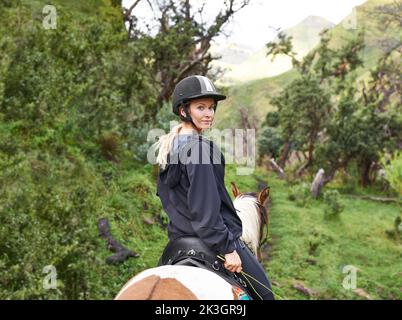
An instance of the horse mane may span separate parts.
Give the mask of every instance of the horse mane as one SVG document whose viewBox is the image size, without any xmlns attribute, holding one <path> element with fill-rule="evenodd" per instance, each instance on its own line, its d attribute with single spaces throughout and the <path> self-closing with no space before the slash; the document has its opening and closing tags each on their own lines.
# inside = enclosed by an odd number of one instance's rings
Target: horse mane
<svg viewBox="0 0 402 320">
<path fill-rule="evenodd" d="M 257 254 L 257 251 L 259 244 L 261 225 L 262 221 L 259 212 L 259 205 L 255 193 L 242 193 L 244 194 L 239 194 L 233 202 L 238 215 L 242 222 L 243 226 L 243 231 L 241 239 L 244 241 L 254 254 Z"/>
</svg>

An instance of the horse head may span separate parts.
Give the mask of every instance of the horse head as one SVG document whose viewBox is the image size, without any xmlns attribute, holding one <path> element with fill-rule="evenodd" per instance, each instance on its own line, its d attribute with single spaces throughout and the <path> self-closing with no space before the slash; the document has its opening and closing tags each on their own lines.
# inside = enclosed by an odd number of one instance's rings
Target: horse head
<svg viewBox="0 0 402 320">
<path fill-rule="evenodd" d="M 242 239 L 257 257 L 260 262 L 261 260 L 261 247 L 264 243 L 268 235 L 269 213 L 269 205 L 270 199 L 269 195 L 270 187 L 264 187 L 260 192 L 250 192 L 244 193 L 240 192 L 237 186 L 234 182 L 231 182 L 232 190 L 235 199 L 233 202 L 237 212 L 243 224 L 243 230 Z M 264 225 L 268 229 L 264 238 Z"/>
</svg>

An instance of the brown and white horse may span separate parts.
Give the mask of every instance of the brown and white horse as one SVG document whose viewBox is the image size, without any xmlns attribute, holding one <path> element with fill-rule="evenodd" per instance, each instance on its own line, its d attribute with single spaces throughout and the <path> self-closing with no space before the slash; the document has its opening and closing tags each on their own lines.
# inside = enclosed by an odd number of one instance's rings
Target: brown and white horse
<svg viewBox="0 0 402 320">
<path fill-rule="evenodd" d="M 179 265 L 166 265 L 145 270 L 136 275 L 127 282 L 116 296 L 114 300 L 234 300 L 239 299 L 239 291 L 217 274 L 202 268 Z M 260 245 L 263 238 L 263 227 L 268 224 L 269 210 L 265 207 L 269 198 L 269 188 L 267 187 L 257 193 L 241 193 L 233 181 L 232 184 L 232 191 L 235 198 L 234 203 L 235 208 L 243 224 L 243 233 L 241 238 L 253 252 L 257 257 L 261 261 Z"/>
</svg>

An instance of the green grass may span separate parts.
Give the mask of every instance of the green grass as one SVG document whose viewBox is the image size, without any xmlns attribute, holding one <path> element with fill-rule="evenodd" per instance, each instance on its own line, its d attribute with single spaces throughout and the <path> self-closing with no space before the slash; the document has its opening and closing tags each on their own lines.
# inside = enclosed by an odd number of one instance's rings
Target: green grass
<svg viewBox="0 0 402 320">
<path fill-rule="evenodd" d="M 73 266 L 87 260 L 95 263 L 79 274 L 89 278 L 87 290 L 91 299 L 111 299 L 131 277 L 145 269 L 155 267 L 167 241 L 167 231 L 158 221 L 161 215 L 166 220 L 160 201 L 156 194 L 156 180 L 150 165 L 144 166 L 133 164 L 132 160 L 119 164 L 86 159 L 77 148 L 76 154 L 70 150 L 67 154 L 72 159 L 66 164 L 58 158 L 47 160 L 29 154 L 24 172 L 18 172 L 18 167 L 10 172 L 16 175 L 15 184 L 20 190 L 24 183 L 28 183 L 35 172 L 29 165 L 38 163 L 58 170 L 53 170 L 55 185 L 45 175 L 42 190 L 48 185 L 68 205 L 73 206 L 70 214 L 76 214 L 75 209 L 82 207 L 82 203 L 74 204 L 67 194 L 69 190 L 76 191 L 78 182 L 89 192 L 85 211 L 91 214 L 84 222 L 89 235 L 78 239 L 91 240 L 91 252 L 84 251 L 85 243 L 72 242 L 71 247 L 80 245 L 80 250 L 73 251 L 70 246 L 57 243 L 58 239 L 47 239 L 44 228 L 49 222 L 50 236 L 64 236 L 63 226 L 57 224 L 58 215 L 69 214 L 69 210 L 62 209 L 59 202 L 48 204 L 33 199 L 37 206 L 30 210 L 32 225 L 26 224 L 20 210 L 29 211 L 28 206 L 20 208 L 12 192 L 8 189 L 9 200 L 15 207 L 6 211 L 16 226 L 27 226 L 26 230 L 32 231 L 25 236 L 16 229 L 14 246 L 34 244 L 27 258 L 22 256 L 19 250 L 16 254 L 19 259 L 13 267 L 8 269 L 8 281 L 20 290 L 17 296 L 13 295 L 14 287 L 6 286 L 3 297 L 32 298 L 67 298 L 64 293 L 43 292 L 41 288 L 42 267 L 50 263 L 59 264 L 67 268 L 60 273 L 59 281 L 80 281 L 68 273 L 70 265 L 52 259 L 71 259 L 72 269 L 78 272 L 79 268 Z M 248 176 L 237 176 L 235 165 L 227 165 L 225 183 L 231 195 L 230 181 L 235 181 L 242 192 L 257 191 L 257 179 L 269 181 L 273 201 L 271 210 L 270 241 L 264 249 L 264 264 L 278 298 L 291 299 L 303 299 L 307 298 L 292 287 L 295 281 L 302 282 L 305 286 L 318 292 L 316 299 L 360 299 L 355 293 L 342 288 L 342 266 L 353 265 L 359 269 L 357 285 L 376 299 L 401 299 L 402 277 L 402 255 L 401 244 L 386 237 L 385 230 L 392 228 L 394 219 L 402 210 L 395 205 L 341 197 L 345 207 L 338 220 L 324 220 L 324 205 L 321 200 L 310 202 L 309 207 L 300 207 L 288 199 L 289 186 L 260 168 Z M 271 108 L 270 99 L 277 94 L 297 75 L 294 70 L 279 76 L 255 81 L 230 89 L 229 99 L 219 106 L 218 121 L 226 127 L 234 127 L 238 119 L 232 111 L 244 106 L 250 108 L 250 114 L 262 119 Z M 112 254 L 106 247 L 106 241 L 99 237 L 96 225 L 99 217 L 109 218 L 113 237 L 123 245 L 139 254 L 139 258 L 131 258 L 118 265 L 107 265 L 104 260 Z M 48 2 L 57 6 L 58 12 L 65 12 L 84 17 L 104 11 L 104 1 L 56 1 Z M 22 0 L 21 4 L 28 5 L 34 18 L 42 18 L 43 0 L 32 1 Z M 80 165 L 94 177 L 76 177 L 67 170 Z M 54 254 L 49 243 L 58 244 L 66 253 Z M 22 136 L 15 140 L 27 148 L 31 141 Z M 103 182 L 103 173 L 112 173 L 109 184 Z M 28 200 L 36 192 L 33 187 L 25 192 Z M 38 290 L 25 294 L 23 290 L 38 285 Z M 6 156 L 1 159 L 5 168 L 11 164 Z M 43 216 L 44 212 L 56 221 L 53 225 Z M 357 192 L 374 194 L 378 191 L 366 189 Z M 12 143 L 14 134 L 3 133 Z M 145 219 L 154 219 L 154 224 L 145 223 Z M 20 276 L 14 271 L 20 266 Z M 8 180 L 12 186 L 14 181 L 11 176 Z M 77 217 L 84 212 L 78 210 Z M 342 188 L 333 184 L 332 188 Z M 25 270 L 24 261 L 28 262 Z M 19 160 L 17 156 L 13 160 Z"/>
<path fill-rule="evenodd" d="M 300 207 L 288 199 L 290 187 L 287 183 L 279 180 L 263 169 L 257 168 L 253 174 L 246 176 L 237 176 L 235 165 L 227 165 L 225 180 L 226 187 L 232 197 L 230 182 L 235 182 L 241 192 L 257 191 L 258 180 L 266 181 L 271 188 L 272 204 L 271 208 L 269 242 L 263 248 L 264 266 L 270 279 L 273 283 L 273 289 L 277 299 L 363 299 L 351 290 L 344 289 L 341 284 L 346 275 L 341 272 L 344 266 L 351 265 L 357 268 L 357 287 L 362 289 L 374 299 L 402 299 L 402 244 L 386 237 L 385 230 L 392 229 L 394 219 L 402 210 L 396 205 L 348 198 L 341 196 L 345 209 L 337 220 L 325 220 L 324 215 L 324 204 L 321 200 L 309 201 L 307 207 Z M 122 176 L 118 183 L 119 189 L 112 192 L 114 195 L 110 198 L 109 209 L 113 207 L 115 211 L 109 211 L 108 215 L 112 223 L 112 234 L 123 244 L 140 254 L 140 258 L 131 258 L 122 264 L 108 267 L 113 278 L 110 294 L 119 290 L 129 278 L 142 270 L 156 266 L 158 260 L 167 241 L 167 230 L 161 228 L 160 224 L 150 225 L 144 223 L 144 217 L 156 217 L 162 209 L 159 199 L 154 193 L 156 183 L 151 174 L 151 167 L 147 166 L 139 170 L 134 170 Z M 292 287 L 297 282 L 317 292 L 316 296 L 308 297 Z M 104 258 L 111 253 L 104 249 Z M 144 202 L 149 206 L 144 211 Z"/>
<path fill-rule="evenodd" d="M 311 299 L 363 299 L 352 291 L 344 289 L 342 283 L 345 276 L 342 272 L 344 266 L 351 265 L 357 268 L 357 288 L 361 288 L 374 299 L 402 299 L 402 244 L 388 238 L 385 233 L 385 229 L 392 229 L 394 219 L 402 211 L 397 205 L 384 204 L 363 200 L 350 199 L 340 196 L 345 208 L 338 220 L 325 220 L 324 215 L 324 203 L 320 200 L 312 201 L 305 207 L 299 207 L 293 202 L 287 199 L 288 187 L 285 183 L 265 173 L 261 173 L 270 183 L 273 203 L 271 209 L 270 240 L 264 251 L 264 265 L 270 278 L 274 281 L 273 290 L 283 299 L 306 299 L 310 298 L 293 288 L 293 284 L 298 282 L 318 293 Z"/>
<path fill-rule="evenodd" d="M 375 299 L 402 299 L 402 245 L 386 237 L 385 230 L 392 229 L 395 217 L 401 212 L 400 207 L 392 204 L 385 204 L 364 200 L 341 197 L 345 207 L 338 220 L 324 220 L 324 204 L 321 200 L 309 202 L 307 207 L 300 207 L 287 198 L 291 187 L 285 182 L 278 180 L 262 168 L 257 168 L 251 175 L 241 176 L 236 174 L 236 166 L 227 164 L 226 168 L 225 185 L 231 195 L 231 181 L 235 182 L 241 192 L 257 191 L 258 181 L 266 181 L 271 188 L 272 204 L 271 208 L 269 242 L 263 249 L 264 265 L 273 284 L 273 290 L 278 299 L 309 299 L 292 287 L 296 281 L 317 292 L 313 299 L 361 299 L 354 292 L 342 289 L 342 281 L 345 276 L 341 269 L 348 264 L 358 268 L 357 285 L 369 294 Z M 95 202 L 85 211 L 91 210 L 87 220 L 89 235 L 84 240 L 94 242 L 90 253 L 94 260 L 93 267 L 85 270 L 85 277 L 89 277 L 87 290 L 89 299 L 112 299 L 129 279 L 145 269 L 155 267 L 167 241 L 167 231 L 158 220 L 163 211 L 160 201 L 156 194 L 156 179 L 151 165 L 137 165 L 128 161 L 117 164 L 101 162 L 96 165 L 88 164 L 88 174 L 94 174 L 94 178 L 82 177 L 90 185 L 98 186 L 95 195 L 90 197 L 88 201 Z M 131 258 L 119 264 L 113 265 L 106 264 L 105 259 L 113 254 L 107 248 L 105 239 L 100 238 L 96 228 L 99 217 L 105 217 L 109 220 L 113 237 L 123 245 L 139 254 L 138 258 Z M 32 252 L 35 256 L 26 258 L 32 265 L 41 266 L 53 263 L 63 265 L 52 261 L 54 254 L 45 254 L 35 246 Z M 67 297 L 62 293 L 44 292 L 38 287 L 38 295 L 44 299 L 59 299 Z M 34 293 L 24 295 L 21 288 L 18 297 L 14 295 L 12 287 L 6 287 L 3 293 L 4 297 L 35 298 Z M 45 251 L 53 249 L 40 236 L 32 233 L 36 238 L 32 240 Z M 89 258 L 78 251 L 70 263 L 79 265 Z M 38 286 L 42 283 L 35 280 L 25 280 L 25 289 L 34 284 Z M 36 268 L 31 274 L 41 280 L 41 268 Z M 60 273 L 59 281 L 74 281 Z M 54 232 L 63 235 L 63 227 L 53 228 Z M 110 176 L 109 183 L 101 182 L 105 176 Z M 57 209 L 56 204 L 48 204 L 50 209 Z M 57 260 L 66 257 L 62 254 L 56 254 Z M 62 190 L 63 186 L 56 183 L 57 190 Z M 9 270 L 8 278 L 13 279 L 13 273 Z M 68 214 L 67 208 L 59 214 Z M 152 218 L 154 223 L 145 223 Z M 65 249 L 60 243 L 59 248 Z M 67 195 L 61 194 L 61 199 Z M 86 245 L 77 243 L 73 245 Z"/>
</svg>

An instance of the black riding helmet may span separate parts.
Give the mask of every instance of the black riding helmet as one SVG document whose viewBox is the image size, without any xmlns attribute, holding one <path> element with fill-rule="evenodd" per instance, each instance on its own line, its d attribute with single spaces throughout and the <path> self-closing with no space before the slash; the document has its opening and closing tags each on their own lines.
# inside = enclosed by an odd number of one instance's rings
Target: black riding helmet
<svg viewBox="0 0 402 320">
<path fill-rule="evenodd" d="M 197 98 L 205 98 L 209 97 L 215 99 L 213 100 L 218 101 L 226 99 L 226 96 L 218 93 L 215 87 L 211 81 L 207 77 L 198 75 L 193 75 L 195 76 L 190 76 L 183 79 L 177 84 L 173 92 L 172 98 L 173 102 L 173 112 L 180 116 L 179 109 L 180 106 L 185 104 L 185 103 Z M 186 110 L 187 118 L 189 116 Z"/>
</svg>

